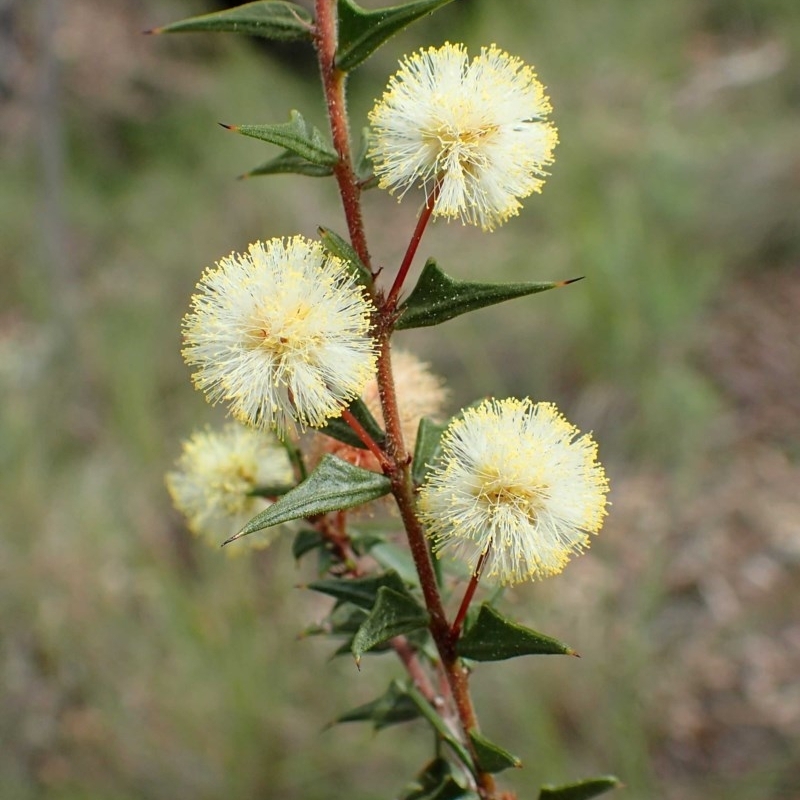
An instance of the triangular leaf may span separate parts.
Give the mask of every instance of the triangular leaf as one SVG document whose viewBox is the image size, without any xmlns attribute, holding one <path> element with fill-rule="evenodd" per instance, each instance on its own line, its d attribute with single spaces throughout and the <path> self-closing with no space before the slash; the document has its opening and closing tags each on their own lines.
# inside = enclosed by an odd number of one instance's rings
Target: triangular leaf
<svg viewBox="0 0 800 800">
<path fill-rule="evenodd" d="M 313 18 L 306 9 L 293 3 L 279 0 L 263 0 L 259 2 L 252 2 L 233 8 L 190 18 L 147 31 L 152 34 L 187 32 L 230 32 L 255 36 L 275 40 L 311 40 L 313 29 Z"/>
<path fill-rule="evenodd" d="M 399 681 L 394 680 L 384 694 L 371 702 L 358 707 L 336 718 L 335 723 L 366 721 L 372 721 L 375 731 L 397 724 L 413 720 L 420 716 L 420 711 L 408 694 L 407 689 Z"/>
<path fill-rule="evenodd" d="M 371 273 L 363 263 L 352 245 L 336 233 L 323 227 L 319 227 L 318 232 L 323 245 L 331 253 L 344 261 L 349 265 L 354 276 L 362 286 L 370 286 L 373 281 Z"/>
<path fill-rule="evenodd" d="M 315 164 L 333 167 L 340 160 L 336 152 L 320 131 L 306 122 L 298 110 L 291 110 L 289 122 L 271 125 L 222 125 L 227 129 L 243 135 L 272 143 L 281 146 L 307 160 Z"/>
<path fill-rule="evenodd" d="M 522 766 L 521 760 L 504 749 L 489 740 L 476 730 L 470 730 L 469 735 L 475 750 L 480 770 L 491 773 L 500 772 L 511 767 L 518 768 Z"/>
<path fill-rule="evenodd" d="M 239 179 L 243 179 L 266 175 L 291 174 L 298 174 L 311 177 L 327 177 L 333 175 L 333 170 L 331 166 L 311 162 L 288 150 L 275 158 L 239 176 Z"/>
<path fill-rule="evenodd" d="M 365 445 L 341 416 L 329 420 L 325 426 L 318 429 L 319 432 L 357 448 L 366 449 Z M 352 402 L 348 408 L 353 416 L 379 445 L 385 441 L 385 433 L 380 427 L 363 401 L 359 398 Z"/>
<path fill-rule="evenodd" d="M 378 591 L 375 604 L 366 620 L 362 624 L 352 642 L 351 651 L 358 662 L 363 654 L 376 646 L 393 638 L 429 626 L 429 613 L 423 608 L 406 592 L 400 592 L 383 585 Z"/>
<path fill-rule="evenodd" d="M 620 780 L 614 776 L 603 776 L 601 777 L 559 787 L 542 786 L 539 796 L 539 800 L 589 800 L 622 785 Z"/>
<path fill-rule="evenodd" d="M 412 476 L 414 483 L 418 486 L 422 484 L 430 467 L 438 454 L 441 436 L 448 425 L 435 422 L 425 417 L 420 420 L 418 429 L 412 467 Z"/>
<path fill-rule="evenodd" d="M 485 603 L 480 607 L 477 619 L 471 627 L 467 629 L 457 644 L 456 649 L 459 656 L 478 661 L 497 661 L 525 655 L 540 654 L 554 654 L 577 655 L 574 650 L 557 640 L 536 632 L 504 617 L 491 606 Z"/>
<path fill-rule="evenodd" d="M 541 292 L 566 285 L 580 279 L 555 282 L 517 283 L 498 284 L 457 280 L 447 275 L 438 267 L 432 258 L 426 262 L 415 288 L 399 308 L 400 315 L 395 329 L 408 329 L 436 325 L 468 312 L 516 298 Z"/>
<path fill-rule="evenodd" d="M 338 0 L 339 32 L 339 42 L 335 62 L 338 68 L 345 71 L 351 70 L 368 58 L 373 52 L 392 36 L 416 20 L 451 2 L 451 0 L 413 0 L 402 5 L 373 10 L 362 9 L 351 0 Z"/>
<path fill-rule="evenodd" d="M 378 593 L 381 587 L 388 587 L 401 594 L 408 594 L 401 578 L 395 571 L 391 570 L 379 575 L 373 575 L 357 578 L 335 578 L 325 579 L 308 584 L 306 588 L 326 594 L 340 601 L 346 601 L 365 609 L 370 610 L 375 605 Z"/>
<path fill-rule="evenodd" d="M 337 510 L 358 506 L 387 494 L 391 488 L 389 479 L 377 473 L 357 467 L 327 453 L 308 478 L 252 519 L 240 531 L 225 542 L 227 544 L 241 537 L 268 527 L 299 518 L 307 518 Z"/>
</svg>

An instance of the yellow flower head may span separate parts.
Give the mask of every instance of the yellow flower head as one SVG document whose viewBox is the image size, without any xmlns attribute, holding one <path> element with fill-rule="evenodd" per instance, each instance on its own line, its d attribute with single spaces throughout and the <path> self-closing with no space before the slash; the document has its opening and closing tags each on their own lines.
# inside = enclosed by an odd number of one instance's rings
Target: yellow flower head
<svg viewBox="0 0 800 800">
<path fill-rule="evenodd" d="M 217 547 L 269 504 L 265 498 L 252 495 L 253 491 L 291 486 L 294 482 L 293 472 L 285 449 L 273 434 L 246 428 L 236 423 L 228 423 L 219 431 L 205 430 L 195 432 L 183 445 L 182 453 L 176 464 L 176 469 L 166 476 L 167 487 L 175 506 L 187 519 L 188 526 L 196 534 L 202 536 Z M 279 526 L 245 537 L 249 545 L 267 546 L 280 531 Z"/>
<path fill-rule="evenodd" d="M 473 572 L 484 554 L 483 575 L 509 585 L 560 573 L 572 555 L 583 551 L 589 544 L 589 534 L 600 531 L 606 511 L 608 485 L 604 470 L 596 459 L 598 447 L 590 435 L 583 435 L 561 415 L 553 404 L 511 399 L 486 401 L 466 411 L 449 425 L 442 438 L 442 462 L 431 473 L 419 496 L 420 513 L 438 554 L 447 553 L 466 563 Z"/>
<path fill-rule="evenodd" d="M 321 245 L 298 236 L 287 240 L 278 239 L 252 244 L 246 254 L 233 254 L 205 272 L 192 299 L 192 309 L 184 319 L 184 359 L 197 369 L 193 376 L 195 386 L 205 392 L 210 402 L 226 401 L 236 419 L 259 428 L 276 430 L 281 437 L 297 426 L 321 427 L 360 394 L 374 372 L 376 353 L 370 330 L 372 306 L 342 261 L 326 252 Z"/>
<path fill-rule="evenodd" d="M 404 194 L 412 185 L 420 184 L 429 195 L 437 181 L 439 185 L 433 216 L 456 218 L 489 231 L 519 212 L 521 199 L 541 190 L 557 139 L 556 127 L 545 120 L 552 108 L 533 69 L 493 45 L 469 62 L 465 46 L 447 43 L 440 48 L 423 49 L 402 61 L 400 70 L 390 79 L 388 89 L 369 115 L 374 137 L 369 154 L 381 187 Z"/>
</svg>

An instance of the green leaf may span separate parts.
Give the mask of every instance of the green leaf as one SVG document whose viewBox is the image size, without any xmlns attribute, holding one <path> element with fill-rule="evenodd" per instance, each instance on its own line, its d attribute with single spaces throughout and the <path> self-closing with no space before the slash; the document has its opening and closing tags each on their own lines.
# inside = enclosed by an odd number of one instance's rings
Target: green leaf
<svg viewBox="0 0 800 800">
<path fill-rule="evenodd" d="M 351 650 L 358 663 L 364 653 L 376 646 L 393 638 L 429 626 L 429 613 L 423 608 L 406 592 L 400 592 L 383 585 L 378 591 L 375 604 L 366 620 L 361 625 L 352 642 Z"/>
<path fill-rule="evenodd" d="M 339 158 L 336 152 L 317 128 L 309 125 L 297 110 L 291 110 L 289 122 L 271 125 L 230 125 L 222 124 L 222 127 L 240 134 L 281 146 L 312 163 L 332 167 L 338 163 Z"/>
<path fill-rule="evenodd" d="M 397 724 L 413 720 L 420 716 L 419 709 L 409 696 L 406 688 L 401 682 L 394 680 L 384 694 L 371 702 L 358 707 L 337 718 L 334 722 L 339 723 L 365 721 L 371 721 L 376 731 Z"/>
<path fill-rule="evenodd" d="M 338 0 L 339 40 L 335 63 L 338 68 L 345 71 L 351 70 L 360 64 L 393 35 L 423 16 L 431 13 L 452 0 L 417 0 L 396 6 L 374 10 L 367 10 L 360 7 L 351 0 Z"/>
<path fill-rule="evenodd" d="M 319 227 L 318 232 L 323 245 L 328 251 L 348 264 L 356 280 L 363 286 L 371 286 L 373 282 L 371 273 L 363 263 L 351 244 L 334 232 L 323 227 Z"/>
<path fill-rule="evenodd" d="M 417 486 L 422 484 L 428 472 L 438 453 L 441 437 L 448 424 L 440 424 L 428 418 L 422 418 L 419 423 L 412 466 L 412 479 Z"/>
<path fill-rule="evenodd" d="M 346 601 L 368 610 L 372 609 L 376 602 L 378 593 L 381 587 L 388 587 L 398 593 L 409 596 L 404 583 L 396 571 L 391 570 L 379 575 L 373 575 L 357 578 L 333 578 L 320 580 L 308 584 L 306 588 L 329 595 L 340 601 Z"/>
<path fill-rule="evenodd" d="M 293 542 L 292 549 L 292 553 L 295 560 L 300 560 L 302 556 L 313 550 L 325 546 L 325 539 L 318 531 L 310 529 L 302 529 L 296 536 Z"/>
<path fill-rule="evenodd" d="M 187 32 L 231 32 L 261 37 L 274 40 L 311 40 L 313 29 L 313 18 L 306 9 L 293 3 L 276 0 L 263 0 L 259 2 L 252 2 L 230 9 L 190 18 L 147 31 L 152 34 Z"/>
<path fill-rule="evenodd" d="M 485 602 L 481 607 L 476 620 L 472 626 L 466 630 L 456 646 L 457 654 L 462 657 L 478 661 L 497 661 L 525 655 L 540 654 L 554 654 L 577 655 L 575 651 L 561 642 L 520 625 L 504 617 Z"/>
<path fill-rule="evenodd" d="M 433 761 L 416 777 L 415 782 L 403 796 L 401 800 L 478 800 L 478 794 L 461 786 L 455 779 L 451 764 L 442 758 L 438 758 Z"/>
<path fill-rule="evenodd" d="M 436 325 L 468 312 L 516 298 L 541 292 L 569 284 L 581 279 L 572 279 L 558 282 L 514 283 L 501 284 L 463 281 L 452 278 L 440 270 L 432 258 L 426 262 L 415 288 L 399 308 L 400 315 L 395 326 L 398 330 Z"/>
<path fill-rule="evenodd" d="M 357 448 L 366 449 L 366 446 L 341 416 L 329 420 L 325 426 L 319 429 L 319 432 Z M 367 407 L 361 399 L 357 399 L 347 408 L 355 418 L 370 435 L 377 444 L 381 445 L 385 439 L 385 434 L 376 421 Z"/>
<path fill-rule="evenodd" d="M 252 519 L 240 531 L 225 542 L 227 544 L 241 537 L 274 525 L 300 518 L 307 518 L 337 510 L 358 506 L 387 494 L 391 488 L 389 479 L 377 473 L 362 469 L 327 453 L 308 478 Z"/>
<path fill-rule="evenodd" d="M 557 787 L 547 786 L 542 787 L 539 796 L 539 800 L 589 800 L 622 785 L 620 780 L 614 776 L 603 776 L 598 778 L 585 780 L 577 783 Z"/>
<path fill-rule="evenodd" d="M 504 749 L 487 739 L 477 731 L 470 730 L 469 735 L 475 750 L 480 770 L 491 773 L 500 772 L 511 767 L 518 768 L 522 766 L 521 760 Z"/>
<path fill-rule="evenodd" d="M 252 170 L 239 176 L 239 180 L 266 175 L 289 174 L 298 174 L 311 177 L 327 177 L 333 175 L 333 170 L 331 166 L 311 162 L 300 156 L 288 150 L 282 154 Z"/>
</svg>

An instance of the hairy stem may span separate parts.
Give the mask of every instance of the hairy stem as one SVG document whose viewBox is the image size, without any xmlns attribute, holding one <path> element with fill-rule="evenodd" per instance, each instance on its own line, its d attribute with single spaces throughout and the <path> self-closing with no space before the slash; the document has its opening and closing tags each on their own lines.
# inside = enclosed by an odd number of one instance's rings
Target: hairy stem
<svg viewBox="0 0 800 800">
<path fill-rule="evenodd" d="M 315 0 L 316 18 L 315 42 L 334 148 L 340 157 L 333 169 L 339 188 L 351 242 L 363 264 L 370 269 L 370 257 L 367 245 L 360 202 L 361 189 L 353 167 L 345 93 L 346 73 L 335 67 L 335 57 L 337 42 L 337 23 L 335 11 L 335 3 L 330 0 Z"/>
</svg>

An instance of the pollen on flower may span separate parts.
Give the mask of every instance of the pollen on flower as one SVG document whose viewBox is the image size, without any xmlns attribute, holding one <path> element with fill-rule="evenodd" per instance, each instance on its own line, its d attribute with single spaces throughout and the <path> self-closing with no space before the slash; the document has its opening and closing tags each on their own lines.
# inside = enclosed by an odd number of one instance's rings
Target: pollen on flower
<svg viewBox="0 0 800 800">
<path fill-rule="evenodd" d="M 291 486 L 294 481 L 292 468 L 286 450 L 274 434 L 250 429 L 235 423 L 228 423 L 218 431 L 207 429 L 196 432 L 185 442 L 175 470 L 167 474 L 165 483 L 175 506 L 186 518 L 189 529 L 217 547 L 268 505 L 269 501 L 253 492 Z M 251 546 L 267 546 L 278 534 L 281 528 L 275 527 L 244 537 L 242 541 Z"/>
<path fill-rule="evenodd" d="M 321 244 L 298 237 L 253 243 L 246 254 L 231 254 L 204 273 L 183 324 L 185 361 L 196 369 L 192 380 L 212 403 L 225 402 L 238 420 L 259 428 L 276 430 L 281 437 L 297 427 L 321 427 L 359 395 L 374 372 L 376 353 L 370 330 L 373 307 L 342 261 L 326 252 Z"/>
<path fill-rule="evenodd" d="M 414 185 L 422 186 L 428 196 L 436 192 L 433 216 L 456 218 L 489 231 L 520 212 L 520 199 L 541 191 L 558 137 L 555 127 L 546 119 L 552 108 L 533 69 L 493 45 L 469 62 L 465 46 L 447 43 L 441 47 L 422 50 L 406 58 L 369 115 L 373 137 L 369 154 L 381 187 L 402 196 Z"/>
<path fill-rule="evenodd" d="M 483 575 L 508 585 L 560 573 L 572 555 L 582 552 L 589 544 L 589 534 L 599 532 L 606 514 L 608 483 L 603 469 L 597 460 L 597 445 L 588 433 L 583 435 L 552 404 L 513 399 L 487 401 L 466 411 L 449 425 L 442 438 L 442 460 L 430 473 L 419 497 L 419 510 L 436 552 L 464 561 L 473 572 L 484 555 Z"/>
</svg>

